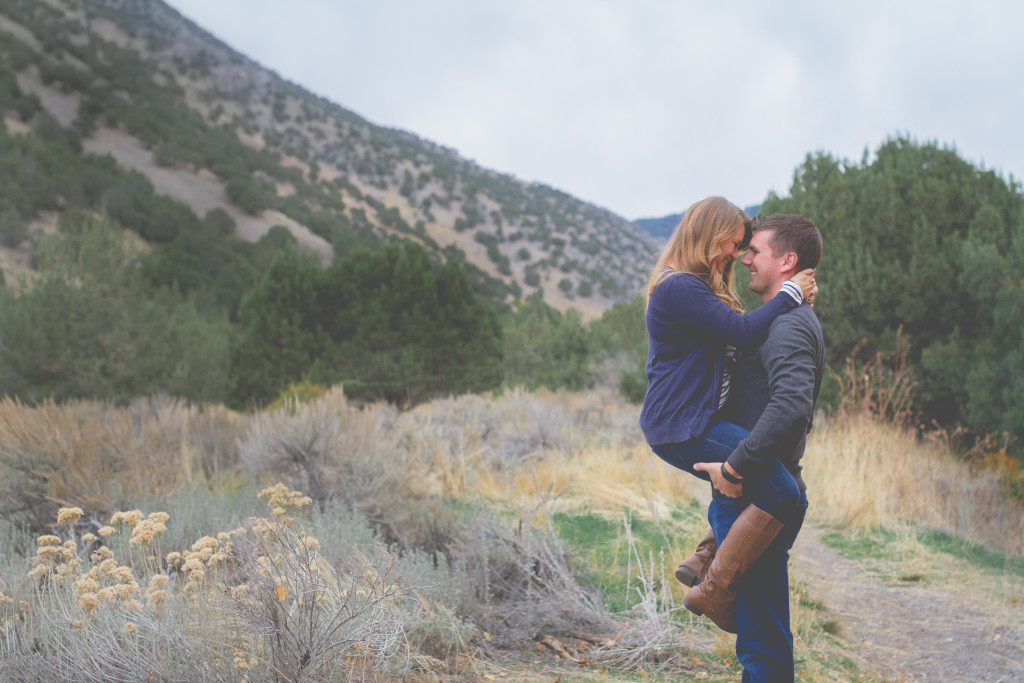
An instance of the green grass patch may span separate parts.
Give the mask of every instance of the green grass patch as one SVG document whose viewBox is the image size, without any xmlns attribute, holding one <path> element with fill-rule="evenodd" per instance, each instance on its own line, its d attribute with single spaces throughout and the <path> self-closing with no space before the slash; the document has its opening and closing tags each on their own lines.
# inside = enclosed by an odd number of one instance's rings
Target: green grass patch
<svg viewBox="0 0 1024 683">
<path fill-rule="evenodd" d="M 553 515 L 552 522 L 559 536 L 568 546 L 575 558 L 574 571 L 599 590 L 607 607 L 614 611 L 625 611 L 637 604 L 636 559 L 629 546 L 629 541 L 623 521 L 588 512 L 560 512 Z M 699 505 L 678 507 L 672 511 L 671 521 L 660 525 L 653 521 L 633 517 L 630 522 L 631 535 L 646 573 L 653 555 L 657 575 L 662 552 L 670 553 L 685 544 L 679 542 L 680 532 L 703 516 L 703 509 Z M 674 581 L 674 577 L 669 574 L 668 579 Z"/>
<path fill-rule="evenodd" d="M 1024 557 L 999 553 L 987 549 L 969 540 L 958 538 L 940 531 L 930 530 L 918 530 L 912 532 L 920 546 L 929 551 L 949 555 L 965 562 L 973 568 L 1020 575 L 1024 574 Z M 869 531 L 860 531 L 849 533 L 830 532 L 822 536 L 822 543 L 850 559 L 898 562 L 904 559 L 906 551 L 905 534 L 888 529 L 876 529 Z M 897 580 L 904 582 L 924 582 L 926 577 L 918 573 L 909 573 L 896 576 Z"/>
<path fill-rule="evenodd" d="M 939 531 L 927 531 L 919 534 L 919 539 L 923 545 L 934 551 L 941 552 L 966 561 L 974 567 L 999 571 L 1005 571 L 1013 574 L 1024 575 L 1024 556 L 1006 555 L 988 550 L 968 540 L 954 537 Z"/>
<path fill-rule="evenodd" d="M 551 516 L 553 526 L 574 557 L 573 568 L 583 583 L 599 592 L 606 607 L 615 612 L 626 612 L 638 603 L 636 556 L 632 556 L 623 518 L 584 511 L 561 511 Z M 800 635 L 801 645 L 797 653 L 797 669 L 804 673 L 797 680 L 835 680 L 838 672 L 843 680 L 860 683 L 876 679 L 860 671 L 856 663 L 843 654 L 842 625 L 838 619 L 832 618 L 823 602 L 811 595 L 806 583 L 794 580 L 790 586 L 798 605 L 814 611 L 813 617 L 793 625 Z M 671 554 L 691 550 L 706 526 L 704 507 L 698 503 L 677 506 L 660 524 L 651 520 L 633 517 L 630 524 L 631 533 L 646 574 L 652 554 L 660 580 L 661 563 L 674 566 L 675 557 L 667 561 L 661 553 Z M 655 666 L 634 678 L 619 672 L 612 680 L 630 681 L 693 680 L 696 671 L 706 670 L 708 681 L 735 681 L 741 669 L 732 652 L 724 651 L 700 656 L 707 661 L 707 668 L 699 667 L 682 677 L 669 675 Z M 897 542 L 901 536 L 892 533 L 848 538 L 834 534 L 836 544 L 848 543 L 852 551 L 868 555 Z M 675 588 L 679 586 L 668 569 L 664 578 Z M 716 631 L 709 627 L 709 637 Z"/>
<path fill-rule="evenodd" d="M 877 529 L 870 531 L 858 531 L 845 534 L 833 531 L 823 535 L 820 541 L 826 546 L 849 558 L 858 560 L 869 559 L 880 559 L 899 560 L 901 556 L 896 546 L 899 536 L 896 532 L 885 529 Z"/>
<path fill-rule="evenodd" d="M 694 499 L 685 505 L 674 507 L 671 511 L 670 516 L 674 521 L 689 524 L 693 523 L 696 519 L 707 520 L 707 507 L 698 500 Z"/>
<path fill-rule="evenodd" d="M 635 602 L 629 594 L 628 571 L 630 564 L 630 551 L 623 523 L 615 521 L 593 513 L 576 514 L 559 512 L 553 516 L 552 522 L 560 537 L 574 554 L 574 569 L 586 580 L 592 583 L 601 593 L 606 605 L 614 611 L 626 611 Z M 650 525 L 635 520 L 632 525 L 634 539 L 642 554 L 653 548 Z M 653 543 L 660 544 L 660 533 Z"/>
</svg>

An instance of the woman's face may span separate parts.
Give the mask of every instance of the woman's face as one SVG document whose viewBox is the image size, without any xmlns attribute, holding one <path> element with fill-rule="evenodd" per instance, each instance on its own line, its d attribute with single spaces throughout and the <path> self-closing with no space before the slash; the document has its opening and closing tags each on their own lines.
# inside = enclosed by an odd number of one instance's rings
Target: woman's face
<svg viewBox="0 0 1024 683">
<path fill-rule="evenodd" d="M 724 271 L 725 267 L 739 257 L 739 250 L 745 235 L 745 226 L 741 223 L 732 234 L 721 246 L 721 253 L 712 260 L 712 268 L 721 275 Z"/>
</svg>

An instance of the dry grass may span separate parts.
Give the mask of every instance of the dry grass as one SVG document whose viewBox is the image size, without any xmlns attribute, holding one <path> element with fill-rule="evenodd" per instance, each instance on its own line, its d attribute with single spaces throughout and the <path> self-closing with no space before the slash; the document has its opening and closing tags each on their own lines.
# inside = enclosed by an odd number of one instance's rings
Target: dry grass
<svg viewBox="0 0 1024 683">
<path fill-rule="evenodd" d="M 188 446 L 192 451 L 199 470 L 207 480 L 216 481 L 223 475 L 230 475 L 237 470 L 239 462 L 239 443 L 249 428 L 250 417 L 236 412 L 220 405 L 210 405 L 193 408 L 186 414 L 187 424 Z"/>
<path fill-rule="evenodd" d="M 245 671 L 213 651 L 233 647 L 254 670 L 294 681 L 315 670 L 327 678 L 357 680 L 413 671 L 480 677 L 476 659 L 499 648 L 534 648 L 533 638 L 580 632 L 620 636 L 610 644 L 592 645 L 583 659 L 614 670 L 683 675 L 697 666 L 728 676 L 731 645 L 677 608 L 682 593 L 670 574 L 707 529 L 699 511 L 710 499 L 707 484 L 665 465 L 642 442 L 635 409 L 610 392 L 510 392 L 498 397 L 466 396 L 434 401 L 402 414 L 385 405 L 354 406 L 338 388 L 304 403 L 291 401 L 262 413 L 242 415 L 217 407 L 191 408 L 166 400 L 141 401 L 125 409 L 89 402 L 31 407 L 0 401 L 0 466 L 5 484 L 6 517 L 47 521 L 58 505 L 78 505 L 96 518 L 133 500 L 169 500 L 173 491 L 196 496 L 215 481 L 281 480 L 317 499 L 307 518 L 308 533 L 324 541 L 314 560 L 334 577 L 351 576 L 356 558 L 391 557 L 361 565 L 388 568 L 378 588 L 400 587 L 382 603 L 388 610 L 366 612 L 379 646 L 358 652 L 343 644 L 319 649 L 319 662 L 303 664 L 303 641 L 279 641 L 285 621 L 277 614 L 279 584 L 263 586 L 263 598 L 247 613 L 212 598 L 196 624 L 188 573 L 169 570 L 116 536 L 108 542 L 142 587 L 155 572 L 171 578 L 164 616 L 111 612 L 84 631 L 74 626 L 72 592 L 56 603 L 54 590 L 39 592 L 33 580 L 6 574 L 13 586 L 1 590 L 29 603 L 20 613 L 42 649 L 23 649 L 29 633 L 6 623 L 5 656 L 45 678 L 58 679 L 79 656 L 77 639 L 118 662 L 123 674 L 174 663 L 181 676 L 240 680 Z M 840 528 L 904 527 L 910 519 L 1019 554 L 1023 528 L 1021 505 L 1004 495 L 996 473 L 958 461 L 940 441 L 917 440 L 911 432 L 853 409 L 817 422 L 805 458 L 814 521 Z M 557 515 L 606 519 L 620 531 L 606 555 L 628 596 L 629 614 L 614 614 L 580 572 L 572 549 L 558 535 Z M 843 661 L 842 643 L 828 632 L 812 596 L 794 594 L 793 621 L 808 675 L 817 680 L 855 679 Z M 217 570 L 225 587 L 259 575 L 259 558 L 280 554 L 302 593 L 316 597 L 336 580 L 300 573 L 312 560 L 289 532 L 280 531 L 276 551 L 253 545 Z M 308 623 L 326 625 L 317 642 L 332 644 L 334 620 L 307 610 Z M 143 640 L 124 639 L 127 618 Z M 168 538 L 187 538 L 183 529 L 170 529 Z M 375 555 L 381 541 L 389 545 L 388 555 Z M 190 653 L 175 659 L 174 647 Z"/>
<path fill-rule="evenodd" d="M 5 397 L 0 403 L 0 512 L 4 517 L 40 527 L 58 505 L 78 505 L 93 513 L 108 512 L 135 495 L 165 495 L 190 476 L 193 466 L 184 426 L 189 409 L 176 402 L 139 402 L 126 409 L 93 402 L 77 402 L 59 405 L 49 400 L 33 408 Z"/>
<path fill-rule="evenodd" d="M 1024 507 L 1006 493 L 997 471 L 971 466 L 953 456 L 947 446 L 938 440 L 921 440 L 908 430 L 884 422 L 865 412 L 839 414 L 827 420 L 819 420 L 809 438 L 804 475 L 813 501 L 810 513 L 812 520 L 837 527 L 864 529 L 889 525 L 909 520 L 993 547 L 1005 553 L 1024 554 Z"/>
<path fill-rule="evenodd" d="M 253 415 L 249 429 L 239 446 L 241 462 L 251 473 L 284 480 L 289 486 L 307 492 L 318 504 L 338 496 L 345 496 L 351 505 L 369 514 L 392 490 L 409 488 L 410 482 L 404 480 L 408 471 L 404 450 L 397 449 L 390 435 L 397 411 L 383 404 L 361 408 L 350 405 L 339 387 L 306 404 L 287 399 L 279 409 Z"/>
<path fill-rule="evenodd" d="M 915 416 L 912 409 L 917 384 L 905 361 L 911 346 L 898 331 L 894 352 L 858 363 L 855 354 L 834 374 L 840 388 L 840 407 L 832 415 L 818 419 L 808 441 L 804 478 L 815 501 L 810 510 L 811 519 L 840 528 L 867 529 L 903 526 L 908 520 L 1013 554 L 1024 554 L 1024 506 L 1009 493 L 1008 483 L 1021 483 L 1020 462 L 1006 454 L 1006 445 L 991 437 L 978 440 L 969 459 L 955 457 L 956 437 L 938 429 L 919 438 L 913 429 Z"/>
</svg>

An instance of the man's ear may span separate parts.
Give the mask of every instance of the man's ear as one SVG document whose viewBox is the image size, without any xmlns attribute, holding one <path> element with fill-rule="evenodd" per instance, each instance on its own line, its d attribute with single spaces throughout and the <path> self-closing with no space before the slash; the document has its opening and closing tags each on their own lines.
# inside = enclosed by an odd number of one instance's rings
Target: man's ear
<svg viewBox="0 0 1024 683">
<path fill-rule="evenodd" d="M 794 252 L 789 252 L 784 255 L 781 267 L 780 272 L 790 278 L 798 272 L 797 267 L 799 260 L 799 256 Z"/>
</svg>

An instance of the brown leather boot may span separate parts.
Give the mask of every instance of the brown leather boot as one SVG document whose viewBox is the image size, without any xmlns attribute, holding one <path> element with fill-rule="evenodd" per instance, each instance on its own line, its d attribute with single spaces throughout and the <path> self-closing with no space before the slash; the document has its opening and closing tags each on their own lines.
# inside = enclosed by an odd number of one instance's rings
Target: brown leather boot
<svg viewBox="0 0 1024 683">
<path fill-rule="evenodd" d="M 736 634 L 735 608 L 737 596 L 733 589 L 736 582 L 769 546 L 783 526 L 782 522 L 753 505 L 749 505 L 737 518 L 727 536 L 719 546 L 703 581 L 688 591 L 683 601 L 686 608 L 698 615 L 704 614 L 723 630 Z"/>
<path fill-rule="evenodd" d="M 715 555 L 717 544 L 713 530 L 709 530 L 705 537 L 700 541 L 693 555 L 682 562 L 675 571 L 675 576 L 681 583 L 689 587 L 695 586 L 703 580 Z"/>
</svg>

